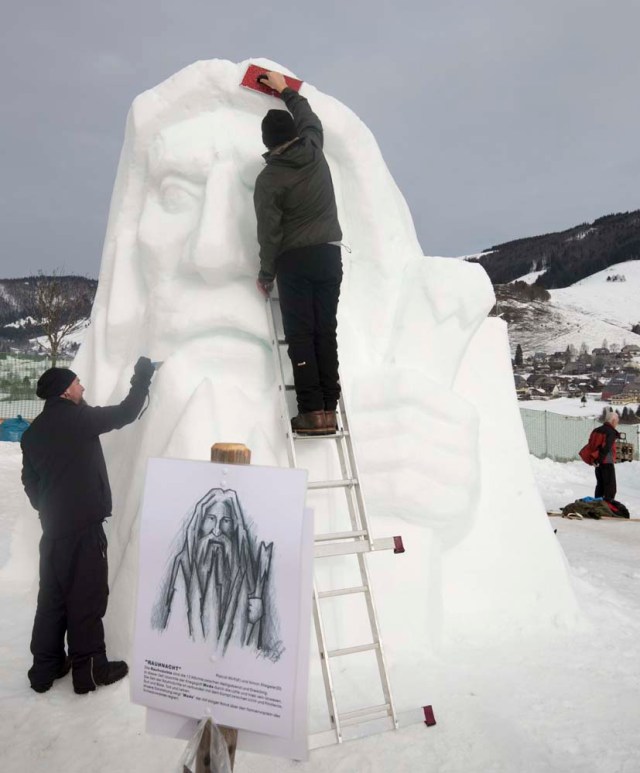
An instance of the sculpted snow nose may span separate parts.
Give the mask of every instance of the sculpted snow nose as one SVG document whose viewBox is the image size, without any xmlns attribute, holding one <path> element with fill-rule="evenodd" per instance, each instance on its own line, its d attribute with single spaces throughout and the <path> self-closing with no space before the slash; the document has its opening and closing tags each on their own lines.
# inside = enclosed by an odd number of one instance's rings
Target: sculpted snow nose
<svg viewBox="0 0 640 773">
<path fill-rule="evenodd" d="M 192 272 L 198 272 L 207 283 L 216 285 L 245 276 L 254 276 L 250 260 L 251 248 L 246 242 L 246 213 L 251 212 L 252 202 L 245 194 L 237 175 L 233 161 L 229 159 L 216 165 L 207 181 L 199 224 L 184 254 L 182 269 Z"/>
</svg>

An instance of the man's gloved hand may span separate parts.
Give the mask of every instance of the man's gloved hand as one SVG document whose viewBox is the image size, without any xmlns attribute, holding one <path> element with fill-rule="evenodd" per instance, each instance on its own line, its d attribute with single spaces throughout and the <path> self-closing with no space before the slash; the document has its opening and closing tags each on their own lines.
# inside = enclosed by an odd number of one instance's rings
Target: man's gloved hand
<svg viewBox="0 0 640 773">
<path fill-rule="evenodd" d="M 131 380 L 132 385 L 141 383 L 148 385 L 152 378 L 155 371 L 155 367 L 149 358 L 144 356 L 139 358 L 134 367 L 134 374 Z"/>
<path fill-rule="evenodd" d="M 256 281 L 256 286 L 262 295 L 266 298 L 268 298 L 273 288 L 274 282 L 275 277 L 269 275 L 264 272 L 260 271 L 260 272 Z"/>
</svg>

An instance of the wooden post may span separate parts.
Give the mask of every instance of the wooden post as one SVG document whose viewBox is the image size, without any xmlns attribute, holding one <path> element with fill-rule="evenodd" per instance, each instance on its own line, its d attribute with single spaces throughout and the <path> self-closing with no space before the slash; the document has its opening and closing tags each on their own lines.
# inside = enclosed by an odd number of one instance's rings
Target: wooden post
<svg viewBox="0 0 640 773">
<path fill-rule="evenodd" d="M 211 461 L 226 464 L 251 464 L 251 450 L 242 444 L 232 443 L 216 443 L 211 448 Z M 210 773 L 212 769 L 209 757 L 210 732 L 210 726 L 207 722 L 198 751 L 197 773 Z M 219 726 L 226 743 L 232 770 L 234 765 L 238 733 L 237 729 Z"/>
</svg>

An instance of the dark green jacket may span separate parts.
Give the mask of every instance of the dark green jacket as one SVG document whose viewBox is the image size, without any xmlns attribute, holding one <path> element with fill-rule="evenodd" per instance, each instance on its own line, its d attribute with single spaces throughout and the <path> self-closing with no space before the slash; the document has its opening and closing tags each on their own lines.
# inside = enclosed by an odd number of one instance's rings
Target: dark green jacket
<svg viewBox="0 0 640 773">
<path fill-rule="evenodd" d="M 292 89 L 286 88 L 281 95 L 294 120 L 298 138 L 281 151 L 277 149 L 265 154 L 266 166 L 257 177 L 254 194 L 254 202 L 257 219 L 261 274 L 262 278 L 274 278 L 277 269 L 276 258 L 289 249 L 341 241 L 342 233 L 338 219 L 331 173 L 323 152 L 323 132 L 320 120 L 311 109 L 307 100 Z"/>
</svg>

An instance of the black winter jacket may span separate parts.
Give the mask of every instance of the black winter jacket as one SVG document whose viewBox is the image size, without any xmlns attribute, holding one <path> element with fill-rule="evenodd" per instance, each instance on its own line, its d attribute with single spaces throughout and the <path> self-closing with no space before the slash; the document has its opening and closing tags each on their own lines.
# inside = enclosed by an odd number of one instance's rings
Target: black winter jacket
<svg viewBox="0 0 640 773">
<path fill-rule="evenodd" d="M 277 257 L 286 250 L 339 241 L 343 238 L 338 218 L 331 173 L 323 152 L 323 131 L 321 121 L 311 109 L 307 100 L 292 89 L 286 88 L 281 95 L 292 115 L 298 138 L 281 151 L 277 149 L 265 154 L 266 166 L 257 177 L 254 194 L 254 203 L 257 219 L 260 254 L 260 273 L 263 278 L 273 278 L 277 270 Z"/>
<path fill-rule="evenodd" d="M 111 515 L 112 501 L 106 466 L 99 435 L 132 423 L 139 414 L 149 390 L 149 377 L 134 376 L 129 394 L 118 406 L 92 407 L 84 403 L 78 405 L 63 397 L 53 397 L 46 400 L 43 411 L 23 434 L 21 444 L 23 455 L 22 482 L 32 505 L 39 513 L 44 535 L 54 539 L 71 535 Z"/>
</svg>

